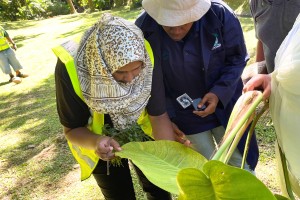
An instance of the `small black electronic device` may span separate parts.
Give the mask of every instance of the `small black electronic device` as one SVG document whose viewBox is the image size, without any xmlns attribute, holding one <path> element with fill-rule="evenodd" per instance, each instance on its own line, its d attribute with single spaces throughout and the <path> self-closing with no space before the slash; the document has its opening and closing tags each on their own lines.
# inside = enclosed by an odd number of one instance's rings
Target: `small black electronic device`
<svg viewBox="0 0 300 200">
<path fill-rule="evenodd" d="M 198 111 L 202 111 L 206 109 L 206 107 L 204 104 L 200 109 L 198 106 L 199 102 L 203 99 L 202 98 L 199 98 L 192 100 L 192 104 L 195 110 Z"/>
</svg>

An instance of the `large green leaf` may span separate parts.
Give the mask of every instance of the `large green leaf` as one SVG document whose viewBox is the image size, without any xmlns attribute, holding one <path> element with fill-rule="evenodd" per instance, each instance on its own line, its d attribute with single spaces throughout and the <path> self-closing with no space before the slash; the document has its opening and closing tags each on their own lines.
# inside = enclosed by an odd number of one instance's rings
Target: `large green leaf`
<svg viewBox="0 0 300 200">
<path fill-rule="evenodd" d="M 122 146 L 122 151 L 116 153 L 116 155 L 125 158 L 131 159 L 133 163 L 141 169 L 145 175 L 151 182 L 165 190 L 171 193 L 175 194 L 179 194 L 179 192 L 176 180 L 177 175 L 180 170 L 186 168 L 193 168 L 202 169 L 202 167 L 207 161 L 205 157 L 190 148 L 183 145 L 177 142 L 164 140 L 159 141 L 139 142 L 131 142 L 126 144 Z"/>
<path fill-rule="evenodd" d="M 248 200 L 276 200 L 275 196 L 271 192 L 263 183 L 252 174 L 245 170 L 227 165 L 219 161 L 212 160 L 207 162 L 203 167 L 203 171 L 196 169 L 184 169 L 179 172 L 177 178 L 178 184 L 180 188 L 179 200 L 193 200 L 197 199 L 214 200 L 235 200 L 239 199 Z"/>
</svg>

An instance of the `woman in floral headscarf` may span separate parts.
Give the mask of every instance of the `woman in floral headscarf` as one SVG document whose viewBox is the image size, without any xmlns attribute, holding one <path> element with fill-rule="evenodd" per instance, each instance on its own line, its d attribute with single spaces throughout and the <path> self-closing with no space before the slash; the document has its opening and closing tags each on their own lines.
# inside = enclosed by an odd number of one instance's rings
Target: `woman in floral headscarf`
<svg viewBox="0 0 300 200">
<path fill-rule="evenodd" d="M 132 23 L 120 18 L 109 15 L 103 15 L 95 25 L 85 32 L 79 44 L 73 41 L 68 41 L 53 50 L 58 57 L 55 73 L 57 105 L 58 114 L 71 150 L 81 168 L 81 179 L 84 180 L 93 174 L 105 198 L 110 199 L 130 200 L 135 198 L 134 190 L 127 160 L 122 160 L 122 166 L 109 166 L 109 176 L 107 172 L 107 161 L 115 157 L 113 151 L 121 150 L 119 143 L 110 137 L 101 135 L 103 126 L 107 124 L 118 131 L 132 127 L 138 121 L 145 127 L 143 122 L 148 123 L 143 112 L 150 96 L 152 77 L 152 66 L 149 55 L 145 46 L 143 35 L 139 28 Z M 143 175 L 140 170 L 136 169 L 144 190 L 147 192 L 148 199 L 171 199 L 170 194 L 153 185 Z"/>
</svg>

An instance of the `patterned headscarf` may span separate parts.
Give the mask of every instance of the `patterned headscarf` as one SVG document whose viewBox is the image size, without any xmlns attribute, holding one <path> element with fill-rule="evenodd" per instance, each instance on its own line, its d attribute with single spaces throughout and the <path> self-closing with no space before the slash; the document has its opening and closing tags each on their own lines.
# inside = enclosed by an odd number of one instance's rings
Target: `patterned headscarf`
<svg viewBox="0 0 300 200">
<path fill-rule="evenodd" d="M 141 113 L 145 107 L 150 97 L 152 78 L 152 65 L 148 54 L 144 45 L 144 38 L 140 29 L 132 23 L 121 18 L 112 16 L 108 14 L 104 14 L 98 23 L 85 32 L 81 40 L 75 61 L 79 80 L 84 99 L 89 108 L 94 111 L 105 114 L 109 114 L 112 120 L 114 127 L 119 130 L 127 128 L 132 124 L 136 122 Z M 139 75 L 130 83 L 120 83 L 115 80 L 112 74 L 124 66 L 135 61 L 143 61 L 143 67 Z"/>
</svg>

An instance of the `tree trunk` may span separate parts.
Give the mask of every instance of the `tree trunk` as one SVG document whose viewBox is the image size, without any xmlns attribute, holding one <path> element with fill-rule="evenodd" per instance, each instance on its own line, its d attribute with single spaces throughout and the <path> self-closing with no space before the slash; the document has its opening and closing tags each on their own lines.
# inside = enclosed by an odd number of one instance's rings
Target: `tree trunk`
<svg viewBox="0 0 300 200">
<path fill-rule="evenodd" d="M 69 5 L 71 14 L 77 13 L 73 4 L 72 0 L 67 0 L 68 4 Z"/>
<path fill-rule="evenodd" d="M 88 5 L 90 9 L 90 12 L 94 12 L 95 10 L 95 8 L 92 0 L 88 0 Z"/>
</svg>

